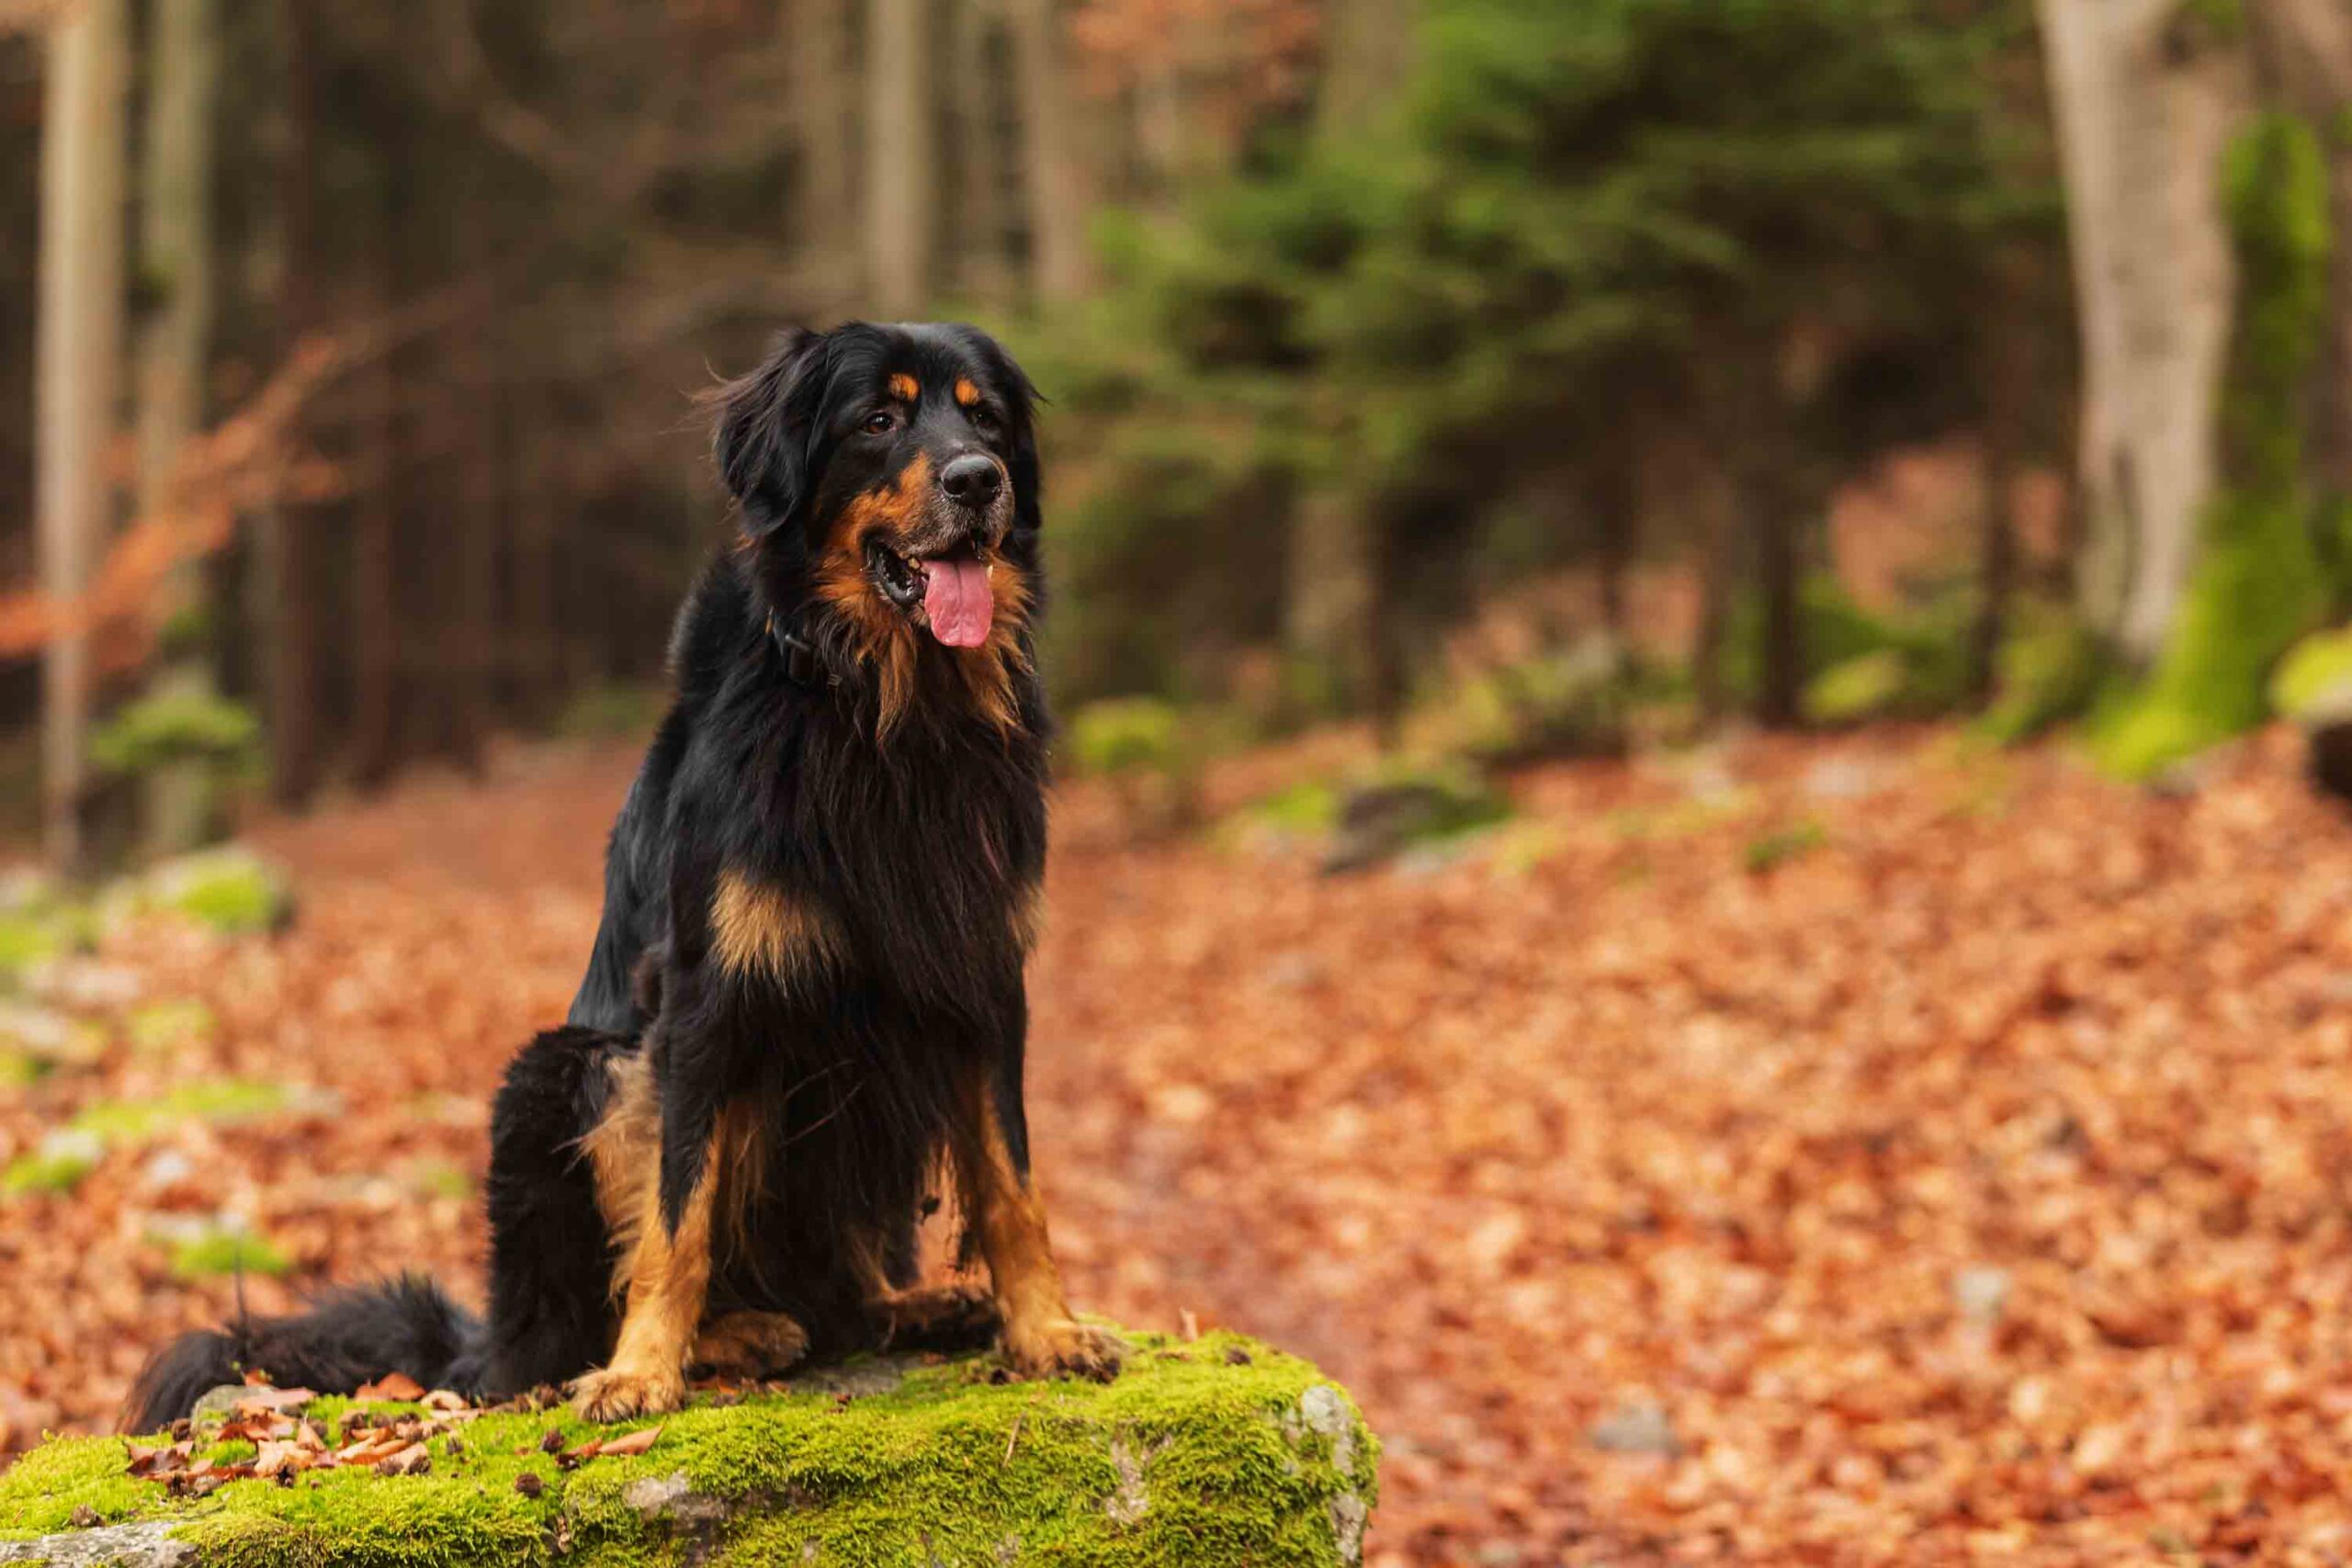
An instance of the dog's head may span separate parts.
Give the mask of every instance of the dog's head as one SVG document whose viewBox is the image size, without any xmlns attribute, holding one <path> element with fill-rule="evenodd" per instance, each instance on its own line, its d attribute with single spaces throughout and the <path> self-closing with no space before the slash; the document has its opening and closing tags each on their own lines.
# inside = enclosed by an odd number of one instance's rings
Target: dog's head
<svg viewBox="0 0 2352 1568">
<path fill-rule="evenodd" d="M 780 336 L 761 367 L 717 390 L 716 457 L 723 479 L 740 504 L 743 536 L 775 602 L 803 604 L 828 623 L 811 630 L 879 672 L 886 725 L 913 698 L 924 665 L 944 657 L 967 664 L 965 684 L 994 717 L 1010 712 L 1005 688 L 1014 660 L 1025 664 L 1024 632 L 1040 516 L 1031 386 L 1012 359 L 988 335 L 961 324 L 849 324 L 823 333 L 797 330 Z"/>
</svg>

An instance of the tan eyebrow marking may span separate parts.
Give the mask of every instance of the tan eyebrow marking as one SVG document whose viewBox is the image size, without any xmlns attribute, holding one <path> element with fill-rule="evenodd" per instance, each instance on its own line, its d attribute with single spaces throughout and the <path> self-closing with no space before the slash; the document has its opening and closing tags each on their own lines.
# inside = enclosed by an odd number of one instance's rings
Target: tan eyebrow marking
<svg viewBox="0 0 2352 1568">
<path fill-rule="evenodd" d="M 969 378 L 959 378 L 954 383 L 953 393 L 957 405 L 969 409 L 982 400 L 979 389 Z"/>
<path fill-rule="evenodd" d="M 888 379 L 888 388 L 892 396 L 910 402 L 920 401 L 921 391 L 920 385 L 913 377 L 900 373 L 892 375 Z"/>
</svg>

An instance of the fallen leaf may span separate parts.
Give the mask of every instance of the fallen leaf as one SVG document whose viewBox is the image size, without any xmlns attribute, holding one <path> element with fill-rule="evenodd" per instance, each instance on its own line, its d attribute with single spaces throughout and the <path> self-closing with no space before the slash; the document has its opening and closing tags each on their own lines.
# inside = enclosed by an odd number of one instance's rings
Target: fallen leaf
<svg viewBox="0 0 2352 1568">
<path fill-rule="evenodd" d="M 427 1392 L 415 1380 L 400 1371 L 394 1371 L 380 1379 L 361 1385 L 353 1397 L 361 1402 L 404 1402 L 421 1400 Z"/>
<path fill-rule="evenodd" d="M 651 1448 L 662 1430 L 662 1427 L 658 1425 L 635 1430 L 618 1437 L 604 1440 L 600 1450 L 603 1455 L 623 1457 L 640 1455 Z"/>
</svg>

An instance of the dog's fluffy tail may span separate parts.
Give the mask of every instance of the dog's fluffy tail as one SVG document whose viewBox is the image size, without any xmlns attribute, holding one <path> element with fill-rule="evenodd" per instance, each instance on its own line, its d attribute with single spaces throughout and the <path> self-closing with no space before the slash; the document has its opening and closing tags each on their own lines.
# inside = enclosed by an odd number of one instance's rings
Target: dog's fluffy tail
<svg viewBox="0 0 2352 1568">
<path fill-rule="evenodd" d="M 405 1276 L 373 1286 L 345 1288 L 321 1296 L 304 1313 L 282 1317 L 250 1319 L 183 1337 L 148 1361 L 126 1402 L 121 1427 L 133 1434 L 156 1431 L 190 1414 L 197 1401 L 213 1386 L 242 1382 L 248 1371 L 261 1371 L 276 1385 L 345 1394 L 393 1372 L 404 1373 L 426 1389 L 447 1386 L 481 1336 L 481 1324 L 424 1278 Z"/>
</svg>

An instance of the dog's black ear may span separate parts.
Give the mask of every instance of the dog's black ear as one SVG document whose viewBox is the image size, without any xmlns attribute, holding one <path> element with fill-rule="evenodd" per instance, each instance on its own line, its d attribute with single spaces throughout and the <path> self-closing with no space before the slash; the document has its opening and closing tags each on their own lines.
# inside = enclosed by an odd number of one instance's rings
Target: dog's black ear
<svg viewBox="0 0 2352 1568">
<path fill-rule="evenodd" d="M 994 360 L 994 376 L 1010 405 L 1012 450 L 1010 471 L 1014 490 L 1017 526 L 1033 531 L 1042 527 L 1042 470 L 1035 434 L 1035 406 L 1044 400 L 1021 367 L 992 338 L 988 344 Z"/>
<path fill-rule="evenodd" d="M 715 388 L 706 398 L 715 407 L 714 457 L 723 481 L 741 505 L 745 533 L 756 537 L 770 533 L 789 520 L 807 499 L 814 457 L 824 378 L 826 335 L 796 327 L 778 335 L 762 363 L 748 374 Z"/>
</svg>

